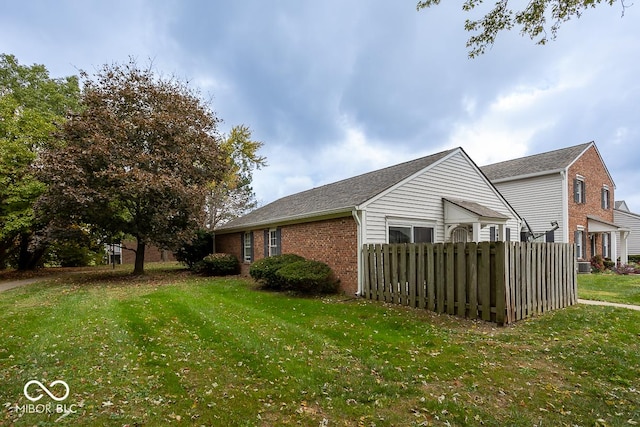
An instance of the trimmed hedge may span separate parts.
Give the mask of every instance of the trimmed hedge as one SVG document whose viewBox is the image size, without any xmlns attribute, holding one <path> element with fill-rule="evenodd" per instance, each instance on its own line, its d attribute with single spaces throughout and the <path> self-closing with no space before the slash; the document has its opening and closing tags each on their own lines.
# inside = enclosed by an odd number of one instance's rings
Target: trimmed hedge
<svg viewBox="0 0 640 427">
<path fill-rule="evenodd" d="M 202 259 L 202 261 L 198 263 L 196 268 L 199 273 L 209 276 L 219 276 L 234 275 L 239 273 L 240 267 L 239 262 L 236 256 L 232 254 L 218 253 L 208 255 Z"/>
<path fill-rule="evenodd" d="M 294 254 L 285 254 L 266 258 L 255 262 L 251 267 L 249 272 L 252 278 L 259 282 L 263 287 L 274 290 L 293 291 L 304 293 L 336 293 L 339 288 L 339 283 L 329 266 L 322 262 L 309 260 Z"/>
<path fill-rule="evenodd" d="M 277 280 L 282 284 L 283 289 L 296 291 L 306 293 L 334 293 L 338 291 L 339 283 L 329 266 L 322 262 L 310 260 L 302 260 L 284 265 L 283 267 L 276 271 Z"/>
<path fill-rule="evenodd" d="M 304 258 L 298 255 L 292 254 L 284 254 L 263 258 L 253 263 L 250 268 L 249 273 L 252 278 L 259 282 L 265 287 L 272 289 L 281 289 L 280 283 L 277 279 L 276 274 L 277 270 L 288 264 L 299 261 L 304 260 Z"/>
</svg>

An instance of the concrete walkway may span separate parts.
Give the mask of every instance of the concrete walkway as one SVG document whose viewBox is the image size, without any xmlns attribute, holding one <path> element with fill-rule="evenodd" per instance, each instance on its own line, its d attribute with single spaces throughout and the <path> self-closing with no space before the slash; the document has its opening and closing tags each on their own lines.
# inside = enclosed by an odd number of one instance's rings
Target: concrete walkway
<svg viewBox="0 0 640 427">
<path fill-rule="evenodd" d="M 44 276 L 42 277 L 36 277 L 28 279 L 16 280 L 10 281 L 0 282 L 0 292 L 1 292 L 18 287 L 50 279 L 55 276 Z"/>
<path fill-rule="evenodd" d="M 640 311 L 640 306 L 627 304 L 618 303 L 592 300 L 579 299 L 577 300 L 579 304 L 596 305 L 605 306 L 609 306 L 621 308 L 625 308 Z"/>
</svg>

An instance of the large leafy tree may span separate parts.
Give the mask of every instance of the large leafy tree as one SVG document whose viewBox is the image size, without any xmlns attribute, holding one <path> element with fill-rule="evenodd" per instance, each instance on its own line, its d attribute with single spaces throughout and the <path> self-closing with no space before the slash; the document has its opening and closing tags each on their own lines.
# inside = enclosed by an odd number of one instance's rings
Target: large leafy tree
<svg viewBox="0 0 640 427">
<path fill-rule="evenodd" d="M 501 31 L 519 28 L 522 35 L 528 36 L 538 44 L 544 45 L 550 40 L 554 40 L 562 24 L 572 19 L 580 17 L 584 12 L 601 4 L 613 5 L 617 0 L 532 0 L 517 4 L 523 7 L 519 9 L 512 8 L 508 0 L 497 0 L 488 9 L 481 13 L 486 13 L 478 20 L 465 19 L 465 30 L 475 33 L 467 40 L 467 47 L 471 58 L 475 57 L 484 53 L 487 47 L 493 45 L 497 36 Z M 484 6 L 483 0 L 463 0 L 462 9 L 466 12 L 472 12 Z M 417 3 L 418 10 L 435 6 L 440 4 L 440 0 L 424 0 Z M 628 5 L 622 0 L 620 4 L 623 16 Z"/>
<path fill-rule="evenodd" d="M 39 217 L 34 210 L 34 203 L 46 189 L 45 185 L 34 176 L 32 166 L 38 154 L 53 143 L 52 133 L 56 130 L 56 125 L 63 122 L 68 112 L 77 109 L 80 91 L 77 76 L 58 79 L 51 78 L 46 68 L 42 65 L 23 66 L 13 55 L 1 54 L 0 59 L 0 267 L 4 266 L 9 255 L 17 251 L 18 269 L 28 269 L 36 266 L 44 252 L 48 223 L 48 218 Z"/>
<path fill-rule="evenodd" d="M 91 77 L 83 71 L 82 111 L 72 117 L 60 128 L 60 145 L 41 156 L 41 175 L 50 188 L 41 201 L 44 207 L 73 221 L 91 224 L 106 236 L 124 232 L 137 240 L 134 274 L 144 273 L 144 254 L 146 245 L 154 244 L 167 249 L 175 246 L 198 227 L 202 220 L 204 202 L 208 186 L 224 179 L 229 166 L 218 130 L 219 119 L 206 102 L 185 83 L 177 79 L 157 76 L 150 67 L 141 68 L 132 60 L 125 64 L 105 65 Z"/>
<path fill-rule="evenodd" d="M 245 125 L 233 126 L 230 134 L 226 135 L 222 143 L 222 148 L 227 155 L 230 167 L 222 180 L 209 186 L 206 201 L 203 229 L 212 230 L 234 218 L 238 217 L 255 208 L 257 204 L 252 185 L 254 169 L 259 169 L 266 164 L 266 159 L 258 154 L 258 150 L 262 147 L 262 143 L 251 139 L 251 129 Z"/>
</svg>

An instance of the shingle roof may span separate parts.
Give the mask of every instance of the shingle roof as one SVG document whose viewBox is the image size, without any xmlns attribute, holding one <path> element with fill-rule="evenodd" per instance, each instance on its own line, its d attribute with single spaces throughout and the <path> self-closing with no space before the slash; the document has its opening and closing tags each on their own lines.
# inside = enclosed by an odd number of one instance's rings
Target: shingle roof
<svg viewBox="0 0 640 427">
<path fill-rule="evenodd" d="M 284 197 L 257 209 L 220 227 L 216 231 L 222 232 L 261 225 L 272 224 L 334 213 L 347 212 L 391 187 L 434 163 L 461 148 L 456 148 L 350 178 Z"/>
<path fill-rule="evenodd" d="M 480 168 L 485 175 L 492 181 L 521 176 L 530 175 L 546 172 L 554 171 L 558 171 L 567 167 L 577 159 L 579 155 L 587 149 L 593 142 L 587 143 L 534 155 L 487 165 Z"/>
</svg>

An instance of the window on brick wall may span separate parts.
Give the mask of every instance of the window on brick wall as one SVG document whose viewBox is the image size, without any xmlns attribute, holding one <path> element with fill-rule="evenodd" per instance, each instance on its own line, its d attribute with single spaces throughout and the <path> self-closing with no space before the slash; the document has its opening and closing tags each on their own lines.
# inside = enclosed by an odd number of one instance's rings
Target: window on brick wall
<svg viewBox="0 0 640 427">
<path fill-rule="evenodd" d="M 277 255 L 281 254 L 281 228 L 271 228 L 273 229 L 264 230 L 264 255 L 265 257 Z"/>
<path fill-rule="evenodd" d="M 246 232 L 242 234 L 242 255 L 243 261 L 249 263 L 253 261 L 253 251 L 254 241 L 253 232 Z"/>
<path fill-rule="evenodd" d="M 434 227 L 428 224 L 421 224 L 419 223 L 413 224 L 409 222 L 405 223 L 394 222 L 389 224 L 388 229 L 388 243 L 434 243 Z"/>
<path fill-rule="evenodd" d="M 601 203 L 602 209 L 606 210 L 610 209 L 610 192 L 609 187 L 605 185 L 602 189 L 601 194 Z"/>
<path fill-rule="evenodd" d="M 574 242 L 576 246 L 576 258 L 581 259 L 585 259 L 586 254 L 585 253 L 585 232 L 582 230 L 578 230 L 574 232 Z"/>
<path fill-rule="evenodd" d="M 574 180 L 574 201 L 581 204 L 586 203 L 586 187 L 585 182 L 583 177 L 577 176 Z"/>
<path fill-rule="evenodd" d="M 610 258 L 611 254 L 610 253 L 610 237 L 609 233 L 603 233 L 602 236 L 602 254 L 603 258 Z"/>
</svg>

